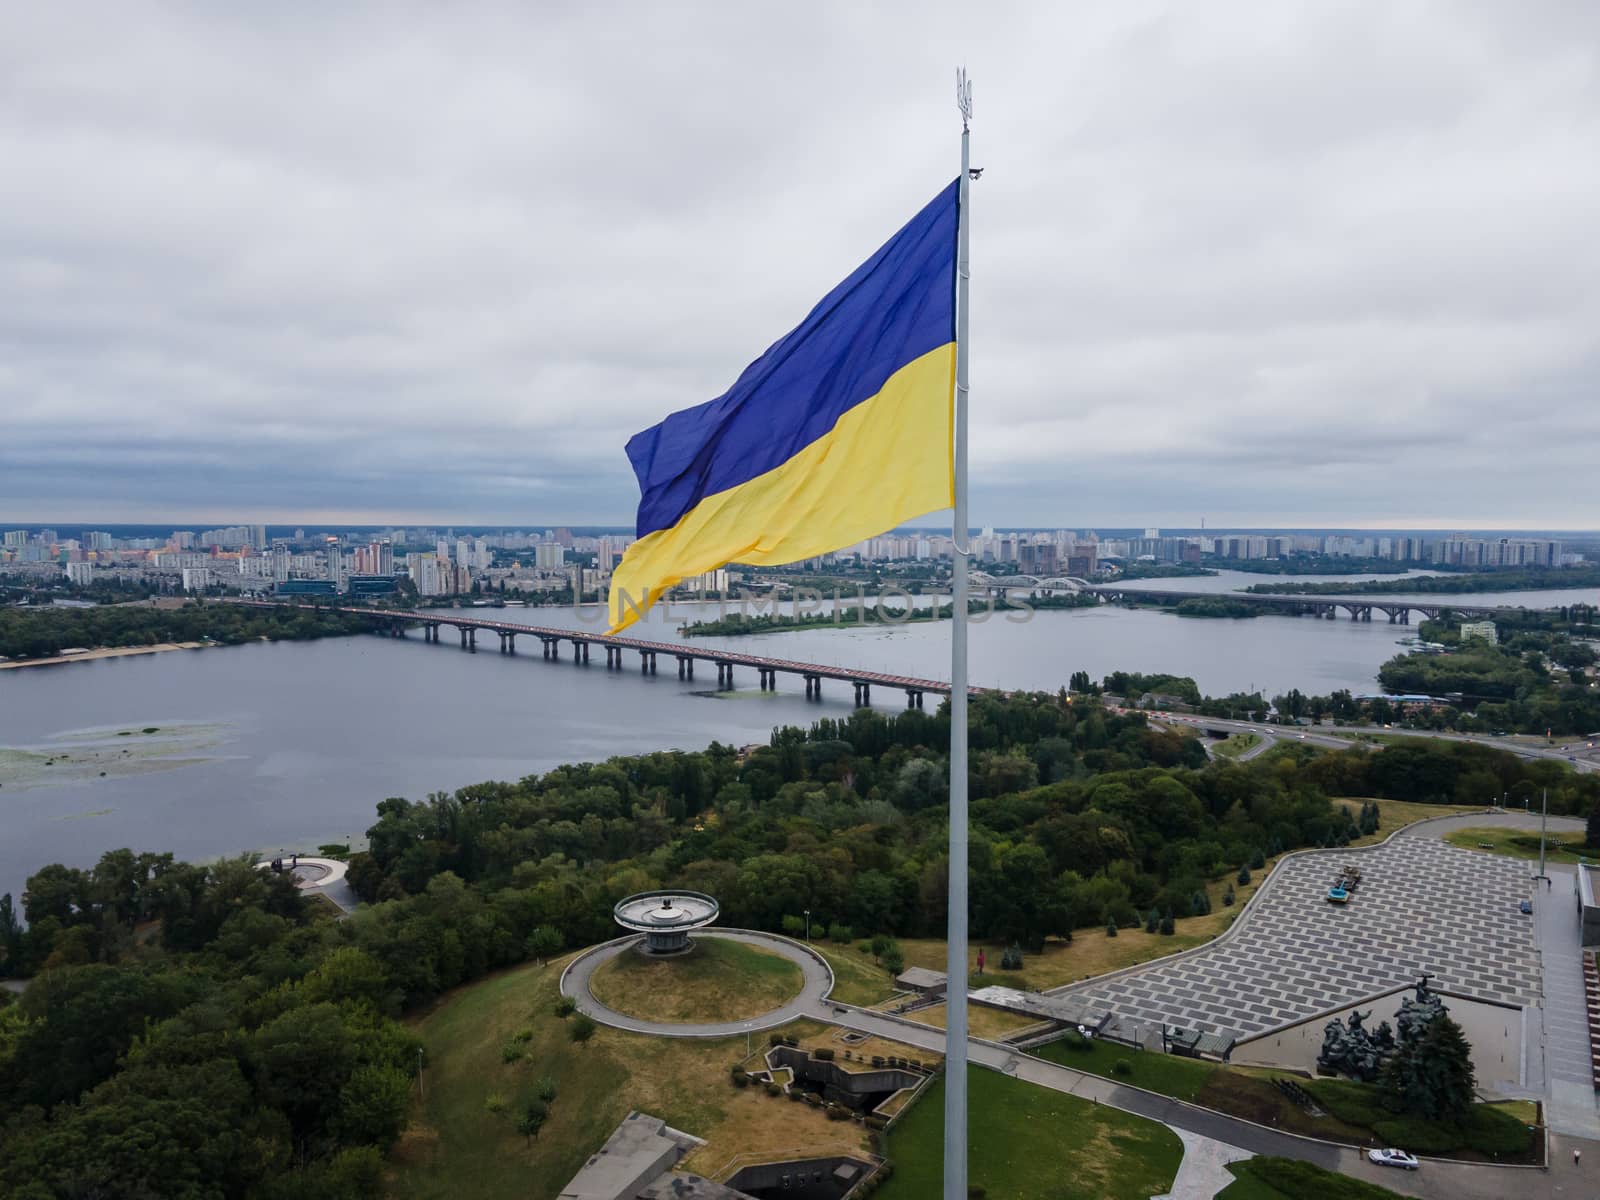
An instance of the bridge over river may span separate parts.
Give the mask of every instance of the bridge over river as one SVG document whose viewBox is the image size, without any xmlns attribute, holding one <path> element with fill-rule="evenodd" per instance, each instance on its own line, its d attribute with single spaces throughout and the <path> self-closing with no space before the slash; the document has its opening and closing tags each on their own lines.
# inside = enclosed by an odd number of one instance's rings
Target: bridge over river
<svg viewBox="0 0 1600 1200">
<path fill-rule="evenodd" d="M 994 576 L 975 572 L 971 577 L 974 586 L 995 593 L 1021 591 L 1050 595 L 1059 592 L 1088 593 L 1114 602 L 1160 604 L 1175 604 L 1187 599 L 1239 601 L 1278 614 L 1335 619 L 1341 609 L 1348 612 L 1352 620 L 1371 622 L 1373 610 L 1385 613 L 1391 624 L 1410 625 L 1412 611 L 1434 620 L 1447 610 L 1459 616 L 1483 620 L 1522 610 L 1507 606 L 1474 606 L 1455 603 L 1436 594 L 1419 594 L 1417 598 L 1349 596 L 1329 594 L 1279 594 L 1232 591 L 1182 591 L 1139 587 L 1126 584 L 1096 584 L 1074 577 Z"/>
<path fill-rule="evenodd" d="M 457 630 L 462 648 L 475 653 L 477 633 L 498 635 L 500 653 L 515 654 L 518 637 L 539 639 L 545 659 L 561 658 L 563 643 L 570 643 L 574 663 L 588 664 L 592 646 L 604 649 L 606 669 L 623 669 L 625 653 L 638 653 L 641 674 L 656 674 L 658 656 L 676 659 L 679 679 L 693 679 L 696 662 L 716 666 L 718 688 L 733 688 L 735 668 L 755 670 L 761 690 L 775 690 L 779 673 L 802 677 L 807 699 L 820 699 L 824 679 L 852 684 L 856 705 L 868 706 L 873 686 L 905 691 L 908 708 L 923 708 L 925 694 L 948 695 L 951 689 L 948 682 L 711 649 L 554 627 L 535 626 L 466 615 L 452 610 L 419 611 L 370 609 L 365 607 L 282 604 L 269 601 L 234 600 L 230 603 L 266 609 L 282 608 L 340 612 L 381 622 L 391 636 L 404 637 L 410 629 L 420 628 L 426 641 L 438 642 L 443 625 Z M 987 689 L 971 688 L 969 694 L 978 695 Z"/>
<path fill-rule="evenodd" d="M 1410 625 L 1412 612 L 1418 612 L 1428 619 L 1437 619 L 1444 610 L 1465 618 L 1488 619 L 1522 610 L 1507 606 L 1491 607 L 1462 605 L 1436 595 L 1414 599 L 1312 594 L 1271 594 L 1230 591 L 1223 592 L 1173 591 L 1110 585 L 1093 585 L 1083 589 L 1111 600 L 1176 603 L 1188 599 L 1221 600 L 1241 602 L 1288 615 L 1310 615 L 1318 618 L 1335 619 L 1341 609 L 1349 612 L 1351 620 L 1371 622 L 1373 610 L 1387 614 L 1390 623 Z"/>
</svg>

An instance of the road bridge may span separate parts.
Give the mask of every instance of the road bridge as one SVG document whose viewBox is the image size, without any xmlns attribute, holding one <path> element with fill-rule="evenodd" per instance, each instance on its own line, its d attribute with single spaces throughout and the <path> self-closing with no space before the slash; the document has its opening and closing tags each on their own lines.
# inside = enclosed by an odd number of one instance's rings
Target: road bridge
<svg viewBox="0 0 1600 1200">
<path fill-rule="evenodd" d="M 560 659 L 569 644 L 574 663 L 586 665 L 595 647 L 604 652 L 606 670 L 623 670 L 626 654 L 637 653 L 641 674 L 656 675 L 660 657 L 676 660 L 678 679 L 694 679 L 696 663 L 716 668 L 718 689 L 733 689 L 735 669 L 755 670 L 761 690 L 776 690 L 779 674 L 802 677 L 807 699 L 820 699 L 824 680 L 851 684 L 857 707 L 869 706 L 873 686 L 905 692 L 908 708 L 924 708 L 926 694 L 949 695 L 949 682 L 755 655 L 555 627 L 536 626 L 466 615 L 456 610 L 416 611 L 236 600 L 229 602 L 249 607 L 301 609 L 360 616 L 378 622 L 389 636 L 402 637 L 420 627 L 425 641 L 438 642 L 443 626 L 455 629 L 462 649 L 475 653 L 478 633 L 498 638 L 498 650 L 504 654 L 516 654 L 517 638 L 539 639 L 545 659 Z M 971 688 L 972 696 L 989 689 Z"/>
</svg>

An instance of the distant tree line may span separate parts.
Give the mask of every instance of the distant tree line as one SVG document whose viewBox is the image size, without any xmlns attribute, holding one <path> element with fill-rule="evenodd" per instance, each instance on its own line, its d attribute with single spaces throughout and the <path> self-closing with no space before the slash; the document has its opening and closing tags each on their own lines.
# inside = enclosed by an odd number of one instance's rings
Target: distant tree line
<svg viewBox="0 0 1600 1200">
<path fill-rule="evenodd" d="M 311 607 L 286 606 L 263 609 L 232 604 L 189 602 L 178 608 L 160 608 L 135 605 L 98 606 L 93 608 L 23 607 L 0 608 L 0 656 L 15 658 L 51 657 L 65 648 L 129 647 L 208 639 L 229 644 L 260 640 L 297 640 L 359 633 L 373 628 L 369 618 Z"/>
</svg>

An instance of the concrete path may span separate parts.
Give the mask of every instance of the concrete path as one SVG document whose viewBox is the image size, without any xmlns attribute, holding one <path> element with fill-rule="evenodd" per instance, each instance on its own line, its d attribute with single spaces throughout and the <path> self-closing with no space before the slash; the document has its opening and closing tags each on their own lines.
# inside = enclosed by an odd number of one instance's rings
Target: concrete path
<svg viewBox="0 0 1600 1200">
<path fill-rule="evenodd" d="M 796 963 L 804 974 L 802 988 L 798 995 L 784 1005 L 758 1017 L 737 1021 L 696 1023 L 678 1023 L 646 1020 L 620 1013 L 601 1004 L 589 989 L 593 971 L 622 952 L 629 951 L 643 939 L 634 934 L 600 945 L 571 961 L 559 982 L 562 994 L 574 1000 L 579 1010 L 604 1025 L 634 1032 L 681 1038 L 718 1038 L 770 1029 L 826 1008 L 824 999 L 833 988 L 833 973 L 823 957 L 803 944 L 784 937 L 757 931 L 709 928 L 698 931 L 694 938 L 717 938 L 745 943 L 781 955 Z"/>
<path fill-rule="evenodd" d="M 340 860 L 300 855 L 292 871 L 298 888 L 304 893 L 322 895 L 345 913 L 353 912 L 360 902 L 346 878 L 348 865 Z M 256 863 L 257 869 L 268 869 L 271 865 L 271 859 Z M 284 859 L 285 869 L 291 869 L 286 865 L 290 860 Z"/>
<path fill-rule="evenodd" d="M 1216 1194 L 1234 1182 L 1234 1177 L 1227 1169 L 1227 1164 L 1254 1156 L 1249 1152 L 1182 1129 L 1174 1130 L 1184 1145 L 1184 1155 L 1170 1191 L 1151 1200 L 1213 1200 Z"/>
</svg>

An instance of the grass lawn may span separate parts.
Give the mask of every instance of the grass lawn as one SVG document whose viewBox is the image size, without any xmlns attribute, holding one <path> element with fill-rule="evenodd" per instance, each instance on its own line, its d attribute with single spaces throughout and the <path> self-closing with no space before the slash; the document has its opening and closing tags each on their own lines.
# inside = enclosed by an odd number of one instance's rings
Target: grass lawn
<svg viewBox="0 0 1600 1200">
<path fill-rule="evenodd" d="M 1008 1200 L 1146 1200 L 1169 1189 L 1183 1154 L 1178 1137 L 1163 1125 L 980 1068 L 969 1068 L 969 1181 L 992 1197 Z M 924 1200 L 941 1194 L 944 1084 L 941 1077 L 889 1133 L 887 1153 L 895 1165 L 894 1174 L 876 1195 L 882 1200 Z"/>
<path fill-rule="evenodd" d="M 968 1003 L 968 1027 L 970 1035 L 991 1040 L 999 1040 L 1020 1029 L 1043 1024 L 1039 1018 L 1025 1014 Z M 943 1003 L 903 1015 L 908 1019 L 940 1029 L 945 1028 L 946 1008 Z"/>
<path fill-rule="evenodd" d="M 1215 1072 L 1220 1069 L 1217 1064 L 1153 1051 L 1139 1051 L 1095 1039 L 1082 1050 L 1066 1042 L 1050 1043 L 1034 1052 L 1039 1056 L 1072 1069 L 1109 1078 L 1148 1090 L 1192 1102 L 1196 1101 Z M 1125 1058 L 1133 1069 L 1130 1075 L 1114 1075 L 1114 1062 Z"/>
<path fill-rule="evenodd" d="M 1524 859 L 1537 860 L 1540 852 L 1540 836 L 1536 833 L 1502 827 L 1470 827 L 1449 833 L 1444 840 L 1454 846 Z M 1552 831 L 1546 835 L 1546 857 L 1549 862 L 1575 864 L 1584 853 L 1586 838 L 1584 833 L 1557 833 Z M 1600 852 L 1590 850 L 1588 856 L 1600 856 Z"/>
<path fill-rule="evenodd" d="M 1289 1072 L 1232 1067 L 1150 1051 L 1142 1052 L 1096 1040 L 1085 1050 L 1060 1041 L 1040 1048 L 1033 1053 L 1069 1068 L 1109 1078 L 1278 1129 L 1358 1145 L 1375 1141 L 1426 1154 L 1459 1153 L 1469 1157 L 1521 1161 L 1533 1145 L 1526 1128 L 1534 1119 L 1532 1105 L 1477 1104 L 1465 1123 L 1408 1120 L 1381 1107 L 1375 1087 L 1333 1079 L 1297 1080 L 1318 1099 L 1328 1115 L 1315 1118 L 1288 1100 L 1270 1081 Z M 1128 1075 L 1115 1075 L 1113 1068 L 1117 1059 L 1126 1059 L 1133 1071 Z"/>
<path fill-rule="evenodd" d="M 1376 1185 L 1332 1172 L 1301 1161 L 1280 1158 L 1257 1157 L 1229 1164 L 1227 1168 L 1236 1180 L 1217 1194 L 1217 1200 L 1401 1200 L 1400 1194 Z"/>
<path fill-rule="evenodd" d="M 1219 742 L 1213 743 L 1210 748 L 1213 754 L 1229 758 L 1234 758 L 1252 749 L 1260 744 L 1261 739 L 1259 735 L 1252 733 L 1236 733 Z"/>
<path fill-rule="evenodd" d="M 1380 818 L 1379 830 L 1374 834 L 1364 835 L 1350 844 L 1354 846 L 1363 846 L 1382 841 L 1399 829 L 1420 820 L 1437 817 L 1485 812 L 1482 806 L 1431 804 L 1383 799 L 1378 799 Z M 1333 802 L 1348 809 L 1353 818 L 1358 818 L 1362 804 L 1366 802 L 1366 798 L 1340 798 Z"/>
<path fill-rule="evenodd" d="M 654 959 L 628 948 L 595 970 L 589 987 L 597 1000 L 619 1013 L 669 1022 L 725 1021 L 748 1019 L 776 1009 L 798 994 L 804 982 L 799 966 L 783 956 L 744 943 L 717 937 L 703 936 L 695 939 L 685 955 Z"/>
<path fill-rule="evenodd" d="M 527 964 L 456 990 L 412 1022 L 426 1043 L 428 1060 L 421 1097 L 414 1101 L 411 1124 L 392 1158 L 389 1194 L 402 1200 L 475 1200 L 500 1197 L 533 1200 L 553 1197 L 631 1109 L 643 1110 L 708 1141 L 686 1160 L 690 1170 L 712 1176 L 739 1153 L 855 1153 L 866 1149 L 866 1131 L 852 1122 L 829 1122 L 821 1111 L 767 1096 L 761 1088 L 733 1089 L 728 1069 L 746 1057 L 746 1039 L 702 1040 L 652 1038 L 599 1027 L 582 1046 L 570 1040 L 571 1021 L 553 1016 L 563 959 L 543 967 Z M 546 1075 L 554 1079 L 559 1091 L 540 1136 L 530 1143 L 515 1132 L 515 1121 Z M 783 1030 L 802 1039 L 821 1035 L 826 1026 L 798 1021 Z M 507 1045 L 520 1046 L 523 1056 L 507 1064 L 502 1057 Z M 496 1097 L 503 1111 L 489 1111 Z"/>
<path fill-rule="evenodd" d="M 893 977 L 867 953 L 862 953 L 853 946 L 812 941 L 811 946 L 827 959 L 835 977 L 835 984 L 830 998 L 846 1003 L 870 1007 L 888 998 L 893 990 Z"/>
</svg>

